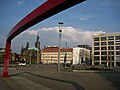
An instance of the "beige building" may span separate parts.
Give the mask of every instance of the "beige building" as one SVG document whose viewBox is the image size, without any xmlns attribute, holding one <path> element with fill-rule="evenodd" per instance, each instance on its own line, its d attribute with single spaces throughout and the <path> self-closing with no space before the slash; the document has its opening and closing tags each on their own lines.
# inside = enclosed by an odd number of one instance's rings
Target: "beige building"
<svg viewBox="0 0 120 90">
<path fill-rule="evenodd" d="M 43 64 L 56 63 L 58 63 L 58 47 L 53 46 L 55 47 L 50 46 L 50 47 L 45 48 L 41 50 L 41 60 Z M 73 50 L 72 48 L 61 48 L 60 51 L 60 63 L 64 63 L 66 60 L 66 63 L 72 63 L 73 57 L 72 55 L 74 54 L 72 54 Z"/>
<path fill-rule="evenodd" d="M 99 65 L 108 66 L 112 66 L 117 67 L 115 66 L 120 66 L 120 32 L 118 33 L 108 33 L 97 35 L 92 36 L 92 65 Z"/>
</svg>

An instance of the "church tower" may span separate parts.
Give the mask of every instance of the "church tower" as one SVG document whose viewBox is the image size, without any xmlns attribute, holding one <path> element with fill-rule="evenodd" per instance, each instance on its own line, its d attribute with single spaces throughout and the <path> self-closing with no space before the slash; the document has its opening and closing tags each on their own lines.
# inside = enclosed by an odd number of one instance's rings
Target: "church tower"
<svg viewBox="0 0 120 90">
<path fill-rule="evenodd" d="M 40 51 L 40 42 L 39 31 L 38 32 L 38 33 L 35 44 L 35 47 L 39 49 Z"/>
</svg>

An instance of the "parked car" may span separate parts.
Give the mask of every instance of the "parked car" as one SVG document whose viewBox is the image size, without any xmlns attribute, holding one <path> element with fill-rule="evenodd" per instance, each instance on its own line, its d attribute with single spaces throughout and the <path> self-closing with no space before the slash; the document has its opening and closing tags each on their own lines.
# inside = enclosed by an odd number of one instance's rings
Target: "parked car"
<svg viewBox="0 0 120 90">
<path fill-rule="evenodd" d="M 22 66 L 26 66 L 26 63 L 20 63 L 17 65 Z"/>
</svg>

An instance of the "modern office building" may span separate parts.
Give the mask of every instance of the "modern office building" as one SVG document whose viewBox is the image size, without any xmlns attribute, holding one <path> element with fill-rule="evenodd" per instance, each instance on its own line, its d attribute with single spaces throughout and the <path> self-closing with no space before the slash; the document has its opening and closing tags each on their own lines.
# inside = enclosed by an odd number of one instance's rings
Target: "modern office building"
<svg viewBox="0 0 120 90">
<path fill-rule="evenodd" d="M 41 60 L 43 64 L 45 64 L 56 63 L 57 65 L 58 61 L 58 47 L 54 46 L 48 46 L 48 47 L 41 50 Z M 73 53 L 73 49 L 71 48 L 61 48 L 60 51 L 60 63 L 64 63 L 65 62 L 70 64 L 71 63 L 72 63 L 73 58 L 72 60 L 73 56 L 71 55 L 73 55 L 72 51 Z"/>
<path fill-rule="evenodd" d="M 112 66 L 117 67 L 115 66 L 120 66 L 120 32 L 116 33 L 108 33 L 97 35 L 93 35 L 92 38 L 92 65 L 98 65 L 102 66 L 100 65 L 107 66 Z"/>
</svg>

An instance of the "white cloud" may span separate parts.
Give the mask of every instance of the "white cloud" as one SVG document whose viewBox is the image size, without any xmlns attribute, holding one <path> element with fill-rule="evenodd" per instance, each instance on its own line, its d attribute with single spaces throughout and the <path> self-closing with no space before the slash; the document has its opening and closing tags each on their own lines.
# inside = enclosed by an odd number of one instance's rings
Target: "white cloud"
<svg viewBox="0 0 120 90">
<path fill-rule="evenodd" d="M 37 30 L 27 30 L 23 32 L 18 36 L 25 35 L 35 35 L 36 36 L 38 32 Z"/>
<path fill-rule="evenodd" d="M 80 17 L 80 20 L 86 20 L 88 18 L 82 17 Z"/>
<path fill-rule="evenodd" d="M 24 2 L 24 0 L 21 0 L 17 2 L 17 6 L 21 6 Z"/>
<path fill-rule="evenodd" d="M 34 46 L 34 42 L 35 43 L 38 31 L 40 32 L 40 36 L 41 46 L 42 47 L 45 45 L 58 45 L 58 34 L 59 28 L 57 27 L 51 27 L 47 28 L 42 28 L 35 30 L 27 30 L 22 33 L 15 38 L 12 43 L 12 50 L 14 51 L 18 50 L 19 53 L 22 46 L 22 44 L 25 48 L 26 42 L 28 42 L 30 43 L 30 47 Z M 92 43 L 92 35 L 98 35 L 96 34 L 106 33 L 102 31 L 88 31 L 83 29 L 71 27 L 72 26 L 66 26 L 68 27 L 63 27 L 62 34 L 62 43 L 61 43 L 63 47 L 65 46 L 65 42 L 67 42 L 69 47 L 78 46 L 76 45 L 82 44 L 86 44 L 91 45 Z"/>
<path fill-rule="evenodd" d="M 38 31 L 34 30 L 28 30 L 24 32 L 28 34 L 31 35 L 37 35 Z"/>
<path fill-rule="evenodd" d="M 81 20 L 86 20 L 92 16 L 86 16 L 82 17 L 82 15 L 79 19 L 79 20 L 83 21 Z"/>
<path fill-rule="evenodd" d="M 62 34 L 62 41 L 74 43 L 79 44 L 90 44 L 91 46 L 92 42 L 92 35 L 96 35 L 102 33 L 106 33 L 102 31 L 87 31 L 82 29 L 78 29 L 73 27 L 68 27 L 70 26 L 66 27 L 63 27 Z M 51 27 L 49 28 L 42 28 L 41 30 L 49 32 L 56 32 L 58 35 L 58 27 Z"/>
</svg>

